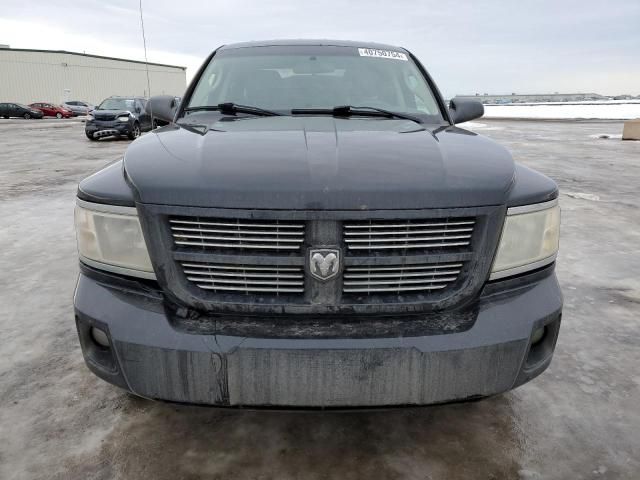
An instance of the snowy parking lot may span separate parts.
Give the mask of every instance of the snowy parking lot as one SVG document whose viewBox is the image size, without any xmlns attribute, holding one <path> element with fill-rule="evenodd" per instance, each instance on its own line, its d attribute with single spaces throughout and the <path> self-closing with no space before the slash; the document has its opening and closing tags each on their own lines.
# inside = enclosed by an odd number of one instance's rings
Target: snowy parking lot
<svg viewBox="0 0 640 480">
<path fill-rule="evenodd" d="M 230 410 L 157 403 L 135 398 L 93 376 L 84 365 L 74 323 L 72 296 L 78 270 L 73 224 L 75 191 L 78 180 L 121 156 L 130 142 L 126 140 L 87 141 L 81 121 L 0 121 L 0 270 L 0 299 L 0 479 L 190 479 L 204 477 L 222 479 L 426 479 L 433 478 L 522 479 L 635 478 L 640 468 L 640 340 L 638 324 L 640 304 L 640 219 L 637 206 L 640 181 L 640 142 L 613 140 L 622 130 L 622 122 L 544 122 L 483 119 L 468 124 L 467 128 L 497 140 L 511 150 L 515 159 L 553 178 L 561 186 L 562 234 L 557 270 L 565 298 L 563 323 L 554 360 L 548 370 L 534 381 L 508 393 L 476 402 L 418 408 L 362 412 L 294 412 Z"/>
<path fill-rule="evenodd" d="M 584 102 L 559 102 L 516 104 L 485 105 L 485 118 L 556 119 L 606 119 L 619 120 L 640 118 L 640 100 L 632 101 Z"/>
</svg>

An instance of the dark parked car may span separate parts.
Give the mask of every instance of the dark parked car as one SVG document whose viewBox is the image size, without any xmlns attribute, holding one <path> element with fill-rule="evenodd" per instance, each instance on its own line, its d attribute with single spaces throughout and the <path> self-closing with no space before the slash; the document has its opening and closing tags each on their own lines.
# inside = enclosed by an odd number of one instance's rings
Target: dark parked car
<svg viewBox="0 0 640 480">
<path fill-rule="evenodd" d="M 86 115 L 94 109 L 95 107 L 89 103 L 81 101 L 73 100 L 65 102 L 62 106 L 71 111 L 72 111 L 74 116 L 82 115 Z"/>
<path fill-rule="evenodd" d="M 216 49 L 196 75 L 179 105 L 171 96 L 151 98 L 150 110 L 171 124 L 133 142 L 122 159 L 80 182 L 77 194 L 76 225 L 81 270 L 74 298 L 76 324 L 86 364 L 97 376 L 145 398 L 228 406 L 308 407 L 359 407 L 424 404 L 486 397 L 517 387 L 543 372 L 551 361 L 561 321 L 562 297 L 555 272 L 560 220 L 557 185 L 550 179 L 514 162 L 506 149 L 487 138 L 455 126 L 483 115 L 481 103 L 453 98 L 449 109 L 426 70 L 409 51 L 395 46 L 334 41 L 275 41 L 229 45 Z"/>
<path fill-rule="evenodd" d="M 91 140 L 98 140 L 99 138 L 113 136 L 126 136 L 131 139 L 137 138 L 142 132 L 151 130 L 152 127 L 151 116 L 145 112 L 146 99 L 141 97 L 118 97 L 114 96 L 106 99 L 89 114 L 85 126 L 85 135 Z"/>
<path fill-rule="evenodd" d="M 6 119 L 12 117 L 21 117 L 27 119 L 34 118 L 39 119 L 43 118 L 43 113 L 39 110 L 17 103 L 0 103 L 0 116 Z"/>
<path fill-rule="evenodd" d="M 46 116 L 56 117 L 60 119 L 63 118 L 69 118 L 73 116 L 73 113 L 69 110 L 59 105 L 49 103 L 39 102 L 37 103 L 33 103 L 28 106 L 34 109 L 39 110 Z"/>
</svg>

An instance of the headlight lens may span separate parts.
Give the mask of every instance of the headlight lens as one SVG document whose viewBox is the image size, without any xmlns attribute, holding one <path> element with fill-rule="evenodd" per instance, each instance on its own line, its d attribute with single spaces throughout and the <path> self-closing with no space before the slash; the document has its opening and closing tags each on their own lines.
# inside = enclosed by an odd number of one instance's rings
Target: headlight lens
<svg viewBox="0 0 640 480">
<path fill-rule="evenodd" d="M 490 279 L 496 279 L 517 274 L 543 266 L 554 261 L 559 247 L 560 217 L 560 208 L 556 199 L 555 201 L 508 209 L 498 249 L 494 261 Z"/>
<path fill-rule="evenodd" d="M 94 116 L 92 114 L 88 113 L 87 112 L 86 121 L 92 121 L 94 120 Z"/>
<path fill-rule="evenodd" d="M 78 201 L 75 211 L 75 221 L 78 249 L 81 260 L 92 266 L 119 273 L 146 278 L 155 278 L 145 242 L 135 208 L 110 206 Z"/>
<path fill-rule="evenodd" d="M 126 116 L 121 116 L 117 117 L 117 120 L 121 122 L 127 122 L 129 121 L 129 117 L 128 115 Z"/>
</svg>

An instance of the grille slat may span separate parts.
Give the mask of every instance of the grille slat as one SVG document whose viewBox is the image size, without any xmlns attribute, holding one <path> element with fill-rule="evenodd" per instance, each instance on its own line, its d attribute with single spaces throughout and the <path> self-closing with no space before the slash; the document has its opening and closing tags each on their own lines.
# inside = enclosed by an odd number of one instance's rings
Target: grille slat
<svg viewBox="0 0 640 480">
<path fill-rule="evenodd" d="M 396 288 L 385 288 L 387 287 L 379 288 L 353 288 L 345 289 L 344 292 L 353 293 L 366 293 L 389 292 L 397 292 L 397 293 L 409 291 L 439 290 L 447 287 L 444 285 L 431 285 L 429 286 L 419 286 Z"/>
<path fill-rule="evenodd" d="M 296 250 L 300 248 L 299 245 L 288 245 L 260 244 L 228 243 L 217 243 L 201 242 L 181 241 L 175 240 L 176 245 L 222 248 L 231 248 L 254 249 L 264 249 L 287 250 Z"/>
<path fill-rule="evenodd" d="M 194 239 L 211 240 L 220 241 L 237 240 L 241 242 L 265 242 L 265 237 L 252 237 L 242 236 L 238 235 L 233 237 L 227 236 L 214 236 L 201 234 L 199 235 L 174 233 L 174 238 L 188 239 L 185 241 L 192 241 L 189 239 Z M 280 240 L 280 242 L 285 243 L 298 244 L 296 243 L 302 242 L 302 238 L 298 239 L 290 239 Z M 267 237 L 266 241 L 270 241 Z M 273 241 L 278 241 L 277 239 Z"/>
<path fill-rule="evenodd" d="M 374 235 L 395 235 L 418 234 L 448 233 L 450 232 L 454 233 L 465 232 L 472 232 L 474 228 L 470 227 L 466 227 L 468 228 L 446 229 L 420 230 L 412 230 L 408 232 L 404 230 L 376 231 Z M 354 231 L 346 231 L 345 234 L 347 236 L 361 236 L 372 235 L 368 232 Z"/>
<path fill-rule="evenodd" d="M 455 268 L 462 267 L 463 263 L 449 263 L 447 264 L 426 264 L 416 265 L 390 266 L 357 266 L 349 267 L 349 272 L 369 271 L 373 270 L 378 271 L 397 270 L 401 268 L 406 271 L 409 270 L 425 270 L 430 269 L 436 270 L 444 268 Z"/>
<path fill-rule="evenodd" d="M 301 267 L 289 267 L 254 265 L 228 265 L 193 262 L 182 262 L 183 271 L 188 281 L 205 290 L 228 292 L 234 292 L 243 294 L 256 293 L 274 293 L 278 295 L 282 293 L 302 293 L 304 289 L 304 275 Z"/>
<path fill-rule="evenodd" d="M 475 220 L 455 221 L 447 222 L 445 218 L 445 221 L 434 223 L 422 223 L 409 220 L 405 223 L 397 223 L 393 224 L 385 223 L 381 223 L 385 221 L 372 220 L 370 223 L 358 224 L 349 223 L 345 225 L 351 228 L 400 228 L 404 228 L 408 225 L 412 227 L 440 227 L 446 225 L 471 225 L 475 224 Z"/>
<path fill-rule="evenodd" d="M 458 275 L 461 271 L 462 263 L 447 263 L 443 264 L 404 265 L 379 267 L 375 266 L 365 267 L 361 266 L 355 267 L 347 267 L 344 274 L 343 293 L 395 293 L 440 290 L 445 288 L 457 280 Z"/>
<path fill-rule="evenodd" d="M 216 276 L 225 277 L 257 278 L 255 279 L 264 278 L 274 278 L 274 275 L 269 273 L 247 273 L 239 272 L 235 273 L 225 272 L 215 272 Z M 279 274 L 275 275 L 278 279 L 295 279 L 299 277 L 294 274 Z M 193 270 L 189 270 L 185 269 L 184 272 L 189 275 L 210 275 L 210 272 L 200 272 Z"/>
<path fill-rule="evenodd" d="M 381 280 L 372 280 L 370 279 L 358 281 L 352 280 L 343 282 L 345 286 L 356 286 L 379 285 L 388 285 L 393 284 L 399 287 L 406 284 L 439 284 L 456 280 L 456 276 L 452 277 L 440 277 L 436 279 L 431 278 L 411 279 L 407 279 L 405 278 L 394 281 L 390 279 L 385 281 Z"/>
<path fill-rule="evenodd" d="M 401 223 L 397 220 L 373 220 L 361 222 L 346 222 L 342 225 L 346 245 L 349 250 L 395 250 L 418 249 L 443 249 L 459 247 L 464 247 L 470 245 L 475 223 L 474 219 L 444 218 L 440 220 L 407 220 Z"/>
<path fill-rule="evenodd" d="M 369 245 L 350 245 L 347 241 L 348 249 L 355 250 L 399 249 L 407 249 L 414 248 L 412 249 L 425 248 L 423 249 L 432 248 L 464 246 L 469 245 L 471 242 L 451 242 L 429 243 L 410 243 L 408 242 L 395 244 Z"/>
<path fill-rule="evenodd" d="M 207 278 L 195 277 L 188 276 L 187 279 L 193 281 L 202 283 L 221 284 L 221 285 L 228 284 L 232 285 L 236 284 L 241 285 L 273 285 L 274 281 L 279 285 L 286 286 L 299 286 L 303 285 L 303 281 L 282 281 L 279 279 L 270 281 L 249 279 L 239 280 L 220 279 L 220 278 L 211 279 Z"/>
<path fill-rule="evenodd" d="M 278 266 L 274 267 L 268 266 L 258 266 L 260 265 L 251 266 L 228 264 L 223 265 L 213 264 L 182 263 L 183 267 L 194 267 L 196 268 L 205 267 L 209 270 L 236 270 L 259 271 L 271 271 L 276 268 L 279 272 L 288 271 L 299 271 L 299 267 L 294 267 Z"/>
<path fill-rule="evenodd" d="M 221 219 L 195 217 L 187 219 L 181 218 L 174 218 L 170 219 L 171 232 L 176 245 L 186 247 L 197 247 L 204 250 L 227 249 L 256 250 L 285 250 L 296 251 L 300 249 L 304 241 L 305 229 L 305 222 L 296 222 L 275 220 Z"/>
<path fill-rule="evenodd" d="M 195 228 L 180 227 L 172 226 L 172 231 L 182 235 L 182 232 L 189 232 L 220 233 L 231 233 L 236 234 L 239 230 L 229 229 L 217 229 Z M 275 231 L 271 231 L 264 229 L 266 230 L 242 230 L 241 232 L 246 235 L 280 235 L 301 236 L 303 232 L 301 231 L 283 231 L 279 229 Z M 183 235 L 190 235 L 187 233 Z"/>
<path fill-rule="evenodd" d="M 470 238 L 470 234 L 466 235 L 435 236 L 415 237 L 410 237 L 405 235 L 404 237 L 380 238 L 363 239 L 357 238 L 348 240 L 349 243 L 377 243 L 397 241 L 422 241 L 420 242 L 429 241 L 441 240 L 454 239 L 466 239 Z"/>
<path fill-rule="evenodd" d="M 278 294 L 285 293 L 302 293 L 304 289 L 300 288 L 281 288 L 277 289 L 269 288 L 262 288 L 248 287 L 241 290 L 235 287 L 231 287 L 216 285 L 217 286 L 198 285 L 201 289 L 220 291 L 232 291 L 244 293 L 260 292 L 265 293 L 274 293 Z"/>
<path fill-rule="evenodd" d="M 191 220 L 171 219 L 170 222 L 175 225 L 179 224 L 198 225 L 215 226 L 251 227 L 270 228 L 296 228 L 301 229 L 305 226 L 301 223 L 298 224 L 294 223 L 281 223 L 277 220 L 274 220 L 273 223 L 265 223 L 245 221 L 238 219 L 237 222 L 232 222 L 227 220 L 219 221 L 207 221 Z"/>
<path fill-rule="evenodd" d="M 413 277 L 436 276 L 444 276 L 457 275 L 461 270 L 445 270 L 443 271 L 436 271 L 427 273 L 421 272 L 407 272 L 403 273 L 403 277 Z M 348 273 L 344 275 L 345 280 L 348 279 L 371 278 L 393 278 L 398 276 L 394 273 L 382 273 L 360 274 L 354 274 Z"/>
</svg>

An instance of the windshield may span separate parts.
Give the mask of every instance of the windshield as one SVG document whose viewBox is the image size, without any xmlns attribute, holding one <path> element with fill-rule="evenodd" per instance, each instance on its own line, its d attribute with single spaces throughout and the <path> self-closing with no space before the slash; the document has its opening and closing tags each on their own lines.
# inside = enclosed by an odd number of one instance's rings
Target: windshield
<svg viewBox="0 0 640 480">
<path fill-rule="evenodd" d="M 257 107 L 283 113 L 290 113 L 292 109 L 329 109 L 336 106 L 373 107 L 400 113 L 408 113 L 430 116 L 439 121 L 441 117 L 439 108 L 432 91 L 421 72 L 410 57 L 403 52 L 351 47 L 319 46 L 276 46 L 241 48 L 220 51 L 213 58 L 199 80 L 189 101 L 188 108 L 216 105 L 229 102 Z"/>
<path fill-rule="evenodd" d="M 134 110 L 135 99 L 112 98 L 108 98 L 101 103 L 97 110 Z"/>
</svg>

